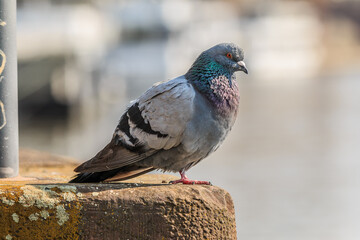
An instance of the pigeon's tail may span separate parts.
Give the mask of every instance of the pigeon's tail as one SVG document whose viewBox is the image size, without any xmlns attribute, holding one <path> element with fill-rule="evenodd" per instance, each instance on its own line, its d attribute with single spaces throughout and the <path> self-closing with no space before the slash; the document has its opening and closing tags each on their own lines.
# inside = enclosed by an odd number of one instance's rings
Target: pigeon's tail
<svg viewBox="0 0 360 240">
<path fill-rule="evenodd" d="M 129 165 L 127 166 L 107 171 L 97 172 L 90 172 L 80 173 L 75 176 L 69 183 L 91 183 L 102 182 L 117 181 L 126 180 L 149 172 L 155 170 L 155 168 L 151 167 L 142 167 L 134 165 Z"/>
<path fill-rule="evenodd" d="M 114 170 L 99 172 L 80 173 L 75 176 L 69 183 L 93 183 L 105 181 L 105 180 L 114 176 L 120 170 L 118 169 L 114 169 Z"/>
</svg>

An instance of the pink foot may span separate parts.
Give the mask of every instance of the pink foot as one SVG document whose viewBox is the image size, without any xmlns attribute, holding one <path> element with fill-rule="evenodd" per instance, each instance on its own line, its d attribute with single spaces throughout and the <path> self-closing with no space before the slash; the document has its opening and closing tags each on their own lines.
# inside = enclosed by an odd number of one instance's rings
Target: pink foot
<svg viewBox="0 0 360 240">
<path fill-rule="evenodd" d="M 185 184 L 189 184 L 196 185 L 194 184 L 201 185 L 212 185 L 211 182 L 207 181 L 201 181 L 195 180 L 191 180 L 186 177 L 185 172 L 180 171 L 181 179 L 173 181 L 170 181 L 170 184 L 176 184 L 180 183 Z"/>
</svg>

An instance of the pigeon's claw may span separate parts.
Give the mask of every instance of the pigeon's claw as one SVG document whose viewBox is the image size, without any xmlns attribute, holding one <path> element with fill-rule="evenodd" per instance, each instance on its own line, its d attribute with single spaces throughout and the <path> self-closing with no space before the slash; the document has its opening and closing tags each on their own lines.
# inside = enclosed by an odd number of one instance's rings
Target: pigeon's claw
<svg viewBox="0 0 360 240">
<path fill-rule="evenodd" d="M 192 180 L 186 177 L 185 172 L 181 172 L 180 171 L 181 179 L 168 182 L 171 184 L 177 184 L 179 183 L 191 185 L 213 185 L 208 181 L 204 181 Z"/>
<path fill-rule="evenodd" d="M 177 184 L 179 183 L 193 185 L 212 185 L 211 182 L 207 181 L 189 180 L 191 179 L 181 179 L 177 180 L 168 182 L 171 184 Z"/>
</svg>

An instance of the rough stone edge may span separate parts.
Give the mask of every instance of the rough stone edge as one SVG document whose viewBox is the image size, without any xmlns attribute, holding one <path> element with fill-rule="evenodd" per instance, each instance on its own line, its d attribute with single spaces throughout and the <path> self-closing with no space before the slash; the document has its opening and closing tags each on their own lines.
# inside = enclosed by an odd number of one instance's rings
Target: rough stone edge
<svg viewBox="0 0 360 240">
<path fill-rule="evenodd" d="M 192 239 L 192 234 L 203 239 L 236 239 L 236 232 L 234 207 L 230 195 L 225 190 L 212 186 L 189 186 L 160 184 L 156 185 L 150 184 L 124 184 L 60 184 L 0 185 L 0 205 L 2 209 L 0 220 L 1 227 L 0 234 L 2 238 L 8 236 L 21 239 L 31 236 L 41 239 L 90 239 L 94 236 L 112 239 L 118 238 L 121 234 L 134 237 L 138 233 L 128 232 L 129 228 L 134 228 L 142 230 L 144 239 L 150 239 L 155 236 L 161 239 Z M 144 211 L 152 217 L 165 223 L 165 228 L 151 232 L 145 224 L 141 229 L 141 221 L 148 220 L 137 213 L 137 209 Z M 223 222 L 223 229 L 213 229 L 206 223 L 217 217 Z M 124 221 L 119 227 L 123 225 L 127 228 L 117 232 L 118 225 L 106 223 L 111 219 L 115 221 Z M 193 217 L 200 213 L 204 216 L 193 223 L 187 217 Z M 130 217 L 136 218 L 137 225 L 128 224 L 125 220 Z M 207 216 L 212 214 L 225 216 L 222 220 L 217 216 Z M 204 220 L 204 230 L 198 223 Z M 99 223 L 96 219 L 105 219 L 104 223 Z M 192 208 L 198 212 L 191 213 Z M 222 225 L 217 225 L 216 228 L 222 228 Z M 133 211 L 133 213 L 126 213 L 126 211 Z M 213 207 L 215 211 L 210 211 Z"/>
</svg>

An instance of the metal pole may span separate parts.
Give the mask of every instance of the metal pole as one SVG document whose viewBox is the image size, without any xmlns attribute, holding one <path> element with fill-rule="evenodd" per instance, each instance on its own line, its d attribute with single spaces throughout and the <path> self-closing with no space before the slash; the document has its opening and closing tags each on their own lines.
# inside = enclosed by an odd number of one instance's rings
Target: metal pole
<svg viewBox="0 0 360 240">
<path fill-rule="evenodd" d="M 18 110 L 17 87 L 17 63 L 16 40 L 16 0 L 0 0 L 0 178 L 13 177 L 18 175 L 19 162 L 18 159 Z"/>
</svg>

